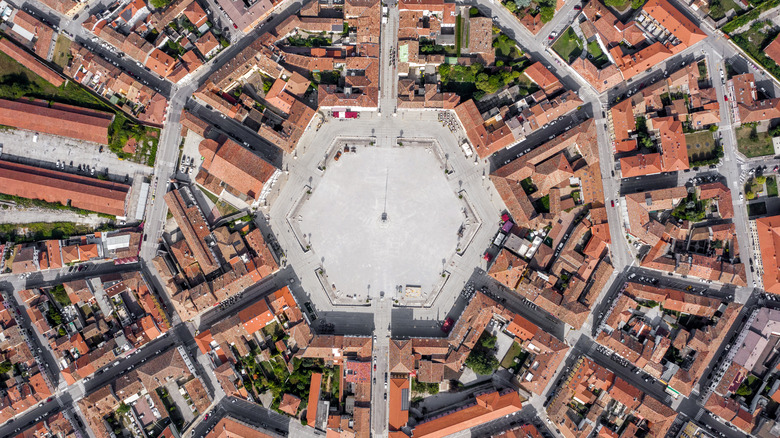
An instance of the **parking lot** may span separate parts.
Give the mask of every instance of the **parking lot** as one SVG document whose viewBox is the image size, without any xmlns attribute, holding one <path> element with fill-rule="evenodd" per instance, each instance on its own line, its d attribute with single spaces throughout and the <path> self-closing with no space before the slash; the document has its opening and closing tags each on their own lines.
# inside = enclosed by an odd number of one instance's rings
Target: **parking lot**
<svg viewBox="0 0 780 438">
<path fill-rule="evenodd" d="M 121 160 L 114 154 L 109 151 L 108 147 L 88 142 L 22 130 L 0 130 L 0 155 L 2 159 L 14 161 L 29 165 L 49 168 L 70 173 L 92 176 L 108 173 L 111 179 L 120 182 L 124 182 L 126 177 L 130 180 L 137 171 L 143 174 L 151 174 L 153 168 L 132 162 Z"/>
</svg>

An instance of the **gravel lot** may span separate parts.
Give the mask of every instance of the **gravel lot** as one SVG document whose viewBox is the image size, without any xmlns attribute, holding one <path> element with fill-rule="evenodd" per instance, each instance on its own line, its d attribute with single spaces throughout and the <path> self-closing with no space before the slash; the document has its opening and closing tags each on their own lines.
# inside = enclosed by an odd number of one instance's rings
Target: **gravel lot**
<svg viewBox="0 0 780 438">
<path fill-rule="evenodd" d="M 96 168 L 96 173 L 108 170 L 115 179 L 121 182 L 126 175 L 133 176 L 137 171 L 146 174 L 151 174 L 153 168 L 132 162 L 121 160 L 104 146 L 102 153 L 98 152 L 100 145 L 93 143 L 39 133 L 36 143 L 33 140 L 35 132 L 18 130 L 0 130 L 0 145 L 2 145 L 2 159 L 9 159 L 26 164 L 50 168 L 79 174 L 78 166 L 82 165 Z M 58 160 L 64 163 L 64 168 L 57 169 L 56 164 Z"/>
</svg>

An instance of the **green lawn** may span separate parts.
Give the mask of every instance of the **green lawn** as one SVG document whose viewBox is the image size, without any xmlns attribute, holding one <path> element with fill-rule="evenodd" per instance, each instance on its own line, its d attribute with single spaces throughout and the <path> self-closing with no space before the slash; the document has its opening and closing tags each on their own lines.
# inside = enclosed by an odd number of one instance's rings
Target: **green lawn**
<svg viewBox="0 0 780 438">
<path fill-rule="evenodd" d="M 715 149 L 716 143 L 711 132 L 708 130 L 704 131 L 701 131 L 685 134 L 685 138 L 687 146 L 688 156 L 691 161 L 698 161 L 704 158 L 701 157 L 708 157 Z"/>
<path fill-rule="evenodd" d="M 748 157 L 755 157 L 769 155 L 773 155 L 774 153 L 771 136 L 766 132 L 757 132 L 755 136 L 752 135 L 753 127 L 748 125 L 745 125 L 737 128 L 736 133 L 738 146 L 738 150 Z"/>
<path fill-rule="evenodd" d="M 766 181 L 767 195 L 769 197 L 773 197 L 778 196 L 778 188 L 776 178 L 773 176 L 768 176 Z"/>
<path fill-rule="evenodd" d="M 70 56 L 70 48 L 72 41 L 66 37 L 60 34 L 57 39 L 52 60 L 56 64 L 63 68 L 67 66 Z"/>
<path fill-rule="evenodd" d="M 221 216 L 229 216 L 237 212 L 239 210 L 223 200 L 219 200 L 216 204 L 216 207 L 219 212 Z"/>
<path fill-rule="evenodd" d="M 572 29 L 568 28 L 566 32 L 564 32 L 552 46 L 553 50 L 561 56 L 567 63 L 571 63 L 575 58 L 581 54 L 584 45 L 582 40 L 578 37 Z"/>
<path fill-rule="evenodd" d="M 514 364 L 513 360 L 516 356 L 522 352 L 522 348 L 517 342 L 513 342 L 512 346 L 509 349 L 504 357 L 501 362 L 501 366 L 504 368 L 511 368 Z"/>
<path fill-rule="evenodd" d="M 603 52 L 597 41 L 595 40 L 587 44 L 588 55 L 590 61 L 598 68 L 603 68 L 604 65 L 609 63 L 609 59 L 607 57 Z"/>
</svg>

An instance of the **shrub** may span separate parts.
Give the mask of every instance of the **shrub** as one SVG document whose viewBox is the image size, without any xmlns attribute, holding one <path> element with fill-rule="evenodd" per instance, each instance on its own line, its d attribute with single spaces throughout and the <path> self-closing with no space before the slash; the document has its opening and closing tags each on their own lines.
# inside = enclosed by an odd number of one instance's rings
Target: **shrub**
<svg viewBox="0 0 780 438">
<path fill-rule="evenodd" d="M 548 6 L 541 8 L 541 21 L 544 23 L 551 21 L 554 16 L 555 12 L 555 11 L 554 7 Z"/>
</svg>

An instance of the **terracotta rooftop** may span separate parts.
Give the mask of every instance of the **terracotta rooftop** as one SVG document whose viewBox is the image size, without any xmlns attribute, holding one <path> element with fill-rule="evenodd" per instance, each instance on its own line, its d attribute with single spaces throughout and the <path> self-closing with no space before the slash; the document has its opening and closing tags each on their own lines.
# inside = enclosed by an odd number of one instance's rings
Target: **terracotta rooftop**
<svg viewBox="0 0 780 438">
<path fill-rule="evenodd" d="M 768 292 L 775 294 L 780 294 L 780 216 L 773 216 L 756 219 L 756 226 L 763 267 L 763 288 Z"/>
<path fill-rule="evenodd" d="M 509 391 L 504 393 L 492 392 L 477 395 L 475 403 L 470 405 L 419 423 L 413 430 L 413 437 L 418 438 L 440 438 L 472 428 L 519 411 L 522 407 L 518 392 Z"/>
<path fill-rule="evenodd" d="M 256 199 L 260 196 L 263 186 L 276 170 L 274 166 L 232 140 L 225 137 L 218 142 L 210 139 L 204 140 L 199 147 L 200 153 L 204 158 L 202 169 L 222 181 L 228 186 L 252 199 Z"/>
<path fill-rule="evenodd" d="M 97 212 L 119 216 L 125 216 L 125 203 L 130 187 L 126 185 L 87 177 L 4 161 L 0 160 L 0 192 L 11 195 L 32 199 L 42 199 L 48 202 L 58 203 Z"/>
<path fill-rule="evenodd" d="M 42 101 L 16 100 L 18 101 L 0 99 L 0 124 L 23 129 L 98 143 L 108 145 L 108 128 L 114 118 L 114 114 L 61 104 L 52 103 L 48 104 Z"/>
</svg>

